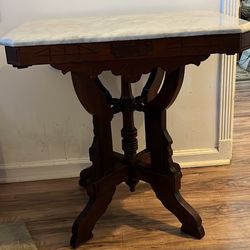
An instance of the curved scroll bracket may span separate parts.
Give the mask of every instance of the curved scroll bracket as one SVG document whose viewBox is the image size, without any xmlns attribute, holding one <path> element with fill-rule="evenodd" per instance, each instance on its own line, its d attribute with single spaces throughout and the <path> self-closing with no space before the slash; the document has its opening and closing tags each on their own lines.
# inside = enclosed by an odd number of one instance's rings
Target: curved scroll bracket
<svg viewBox="0 0 250 250">
<path fill-rule="evenodd" d="M 101 117 L 104 116 L 110 120 L 112 119 L 113 115 L 112 110 L 109 104 L 108 104 L 106 96 L 103 93 L 98 86 L 99 82 L 100 83 L 98 78 L 92 79 L 84 74 L 85 73 L 71 72 L 74 88 L 79 100 L 84 107 L 90 114 Z"/>
<path fill-rule="evenodd" d="M 175 100 L 181 88 L 183 81 L 185 68 L 184 67 L 180 67 L 170 72 L 167 70 L 165 74 L 165 78 L 161 88 L 158 94 L 154 93 L 154 98 L 148 103 L 147 108 L 150 109 L 164 110 L 164 109 L 169 107 Z"/>
<path fill-rule="evenodd" d="M 159 89 L 161 85 L 165 75 L 165 71 L 163 69 L 159 68 L 156 68 L 152 70 L 151 74 L 150 74 L 147 82 L 144 87 L 141 95 L 143 99 L 145 99 L 146 102 L 149 102 L 154 99 L 157 94 Z"/>
<path fill-rule="evenodd" d="M 170 107 L 173 103 L 178 95 L 182 85 L 184 77 L 185 69 L 185 65 L 190 64 L 194 64 L 197 66 L 199 66 L 201 62 L 207 59 L 210 55 L 200 55 L 202 56 L 192 57 L 193 58 L 187 57 L 183 57 L 181 62 L 176 59 L 171 63 L 166 64 L 161 66 L 157 70 L 153 70 L 147 83 L 144 88 L 146 88 L 147 98 L 148 103 L 146 109 L 152 109 L 163 110 Z M 165 69 L 165 74 L 163 73 Z M 161 85 L 161 89 L 159 89 Z"/>
</svg>

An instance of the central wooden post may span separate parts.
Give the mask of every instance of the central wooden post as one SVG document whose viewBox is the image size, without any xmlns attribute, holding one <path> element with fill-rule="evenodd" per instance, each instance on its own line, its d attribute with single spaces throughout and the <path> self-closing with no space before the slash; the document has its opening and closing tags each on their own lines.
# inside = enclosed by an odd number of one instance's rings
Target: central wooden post
<svg viewBox="0 0 250 250">
<path fill-rule="evenodd" d="M 133 93 L 132 92 L 131 83 L 127 78 L 122 76 L 121 83 L 121 100 L 128 103 L 128 107 L 127 111 L 126 109 L 122 111 L 123 121 L 123 127 L 121 131 L 122 141 L 122 148 L 124 152 L 124 158 L 127 163 L 129 163 L 130 168 L 128 181 L 126 182 L 129 186 L 131 192 L 135 191 L 135 187 L 138 182 L 138 180 L 133 178 L 133 168 L 135 163 L 137 148 L 138 150 L 137 131 L 137 130 L 134 125 L 134 112 L 133 110 L 129 108 L 129 103 L 133 103 L 134 99 Z"/>
</svg>

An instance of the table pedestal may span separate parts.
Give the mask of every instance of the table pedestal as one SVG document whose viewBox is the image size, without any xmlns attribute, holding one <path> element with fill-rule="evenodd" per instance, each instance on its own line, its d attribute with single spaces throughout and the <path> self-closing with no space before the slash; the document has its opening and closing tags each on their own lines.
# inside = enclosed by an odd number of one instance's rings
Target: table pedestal
<svg viewBox="0 0 250 250">
<path fill-rule="evenodd" d="M 71 71 L 72 79 L 76 93 L 82 105 L 93 116 L 94 132 L 94 140 L 89 152 L 92 163 L 91 167 L 82 171 L 79 183 L 87 189 L 89 201 L 74 223 L 72 230 L 71 246 L 75 248 L 93 237 L 92 231 L 97 221 L 103 214 L 112 200 L 117 185 L 123 182 L 127 183 L 131 191 L 134 191 L 139 179 L 149 183 L 163 205 L 177 217 L 182 225 L 182 231 L 200 239 L 205 235 L 200 216 L 183 198 L 180 193 L 181 179 L 182 175 L 179 165 L 172 160 L 172 140 L 166 129 L 166 110 L 174 101 L 180 90 L 184 78 L 185 57 L 179 62 L 153 68 L 140 96 L 133 97 L 130 83 L 138 81 L 143 73 L 148 70 L 138 70 L 139 66 L 132 65 L 113 70 L 113 73 L 121 75 L 121 99 L 113 98 L 109 92 L 103 85 L 97 76 L 99 73 L 96 67 L 78 64 L 74 65 L 63 65 L 57 64 L 52 66 L 65 72 Z M 123 127 L 121 132 L 124 155 L 113 152 L 112 144 L 111 121 L 114 114 L 122 111 L 123 119 Z M 146 149 L 141 152 L 137 153 L 137 131 L 134 125 L 134 111 L 144 112 L 146 137 Z M 198 64 L 209 56 L 201 56 L 197 59 L 193 58 L 190 62 Z"/>
</svg>

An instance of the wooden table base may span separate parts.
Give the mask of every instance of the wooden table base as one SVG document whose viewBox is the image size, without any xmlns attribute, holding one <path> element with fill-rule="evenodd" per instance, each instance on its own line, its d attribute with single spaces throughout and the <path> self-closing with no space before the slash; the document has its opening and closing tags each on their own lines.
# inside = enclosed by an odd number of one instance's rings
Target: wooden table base
<svg viewBox="0 0 250 250">
<path fill-rule="evenodd" d="M 89 200 L 85 208 L 80 214 L 73 225 L 71 242 L 71 246 L 75 248 L 93 237 L 92 231 L 97 221 L 104 213 L 112 199 L 118 184 L 125 182 L 129 185 L 131 191 L 135 191 L 135 187 L 139 180 L 142 180 L 149 183 L 163 205 L 177 217 L 182 224 L 182 231 L 195 237 L 200 239 L 205 235 L 200 216 L 183 198 L 179 192 L 180 188 L 182 174 L 179 165 L 172 160 L 172 151 L 171 147 L 172 141 L 166 129 L 166 109 L 172 104 L 179 92 L 183 81 L 184 71 L 183 65 L 176 67 L 169 67 L 167 71 L 160 68 L 153 69 L 146 84 L 142 91 L 141 95 L 137 97 L 133 97 L 131 87 L 131 83 L 137 81 L 141 75 L 126 74 L 122 75 L 121 88 L 121 99 L 113 98 L 97 77 L 91 77 L 81 70 L 71 71 L 74 88 L 81 103 L 88 112 L 93 115 L 94 133 L 94 138 L 93 143 L 89 151 L 91 160 L 93 163 L 91 167 L 82 171 L 79 184 L 85 187 L 89 196 Z M 123 127 L 121 132 L 124 155 L 113 152 L 112 143 L 111 122 L 113 115 L 121 111 L 123 115 Z M 134 111 L 139 111 L 144 112 L 145 118 L 146 144 L 146 149 L 137 154 L 137 131 L 134 125 Z"/>
</svg>

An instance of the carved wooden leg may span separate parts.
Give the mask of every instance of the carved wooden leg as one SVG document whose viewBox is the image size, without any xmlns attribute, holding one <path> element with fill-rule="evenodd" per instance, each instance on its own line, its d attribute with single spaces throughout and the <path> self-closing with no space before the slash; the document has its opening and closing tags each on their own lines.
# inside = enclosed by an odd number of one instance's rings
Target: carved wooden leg
<svg viewBox="0 0 250 250">
<path fill-rule="evenodd" d="M 82 170 L 80 174 L 79 185 L 85 188 L 86 188 L 88 184 L 92 182 L 92 179 L 94 175 L 94 169 L 93 165 L 89 167 L 90 168 L 84 169 Z"/>
<path fill-rule="evenodd" d="M 92 182 L 95 175 L 95 168 L 94 164 L 95 158 L 94 156 L 96 153 L 95 149 L 97 148 L 97 140 L 95 136 L 94 137 L 93 142 L 91 147 L 89 149 L 89 157 L 93 164 L 88 168 L 81 171 L 80 176 L 79 185 L 80 185 L 86 188 L 88 184 Z"/>
<path fill-rule="evenodd" d="M 179 191 L 180 187 L 181 176 L 181 172 L 177 171 L 178 172 L 158 175 L 152 177 L 150 182 L 153 189 L 157 197 L 167 209 L 173 213 L 179 220 L 182 224 L 182 231 L 195 237 L 201 239 L 205 234 L 202 224 L 202 221 L 199 215 L 184 199 L 181 195 Z"/>
<path fill-rule="evenodd" d="M 95 225 L 99 218 L 103 215 L 112 199 L 114 193 L 116 188 L 115 187 L 107 189 L 102 187 L 96 188 L 96 185 L 91 185 L 88 189 L 89 200 L 85 208 L 78 217 L 74 223 L 72 230 L 72 236 L 70 244 L 74 248 L 87 241 L 93 237 L 92 231 Z"/>
<path fill-rule="evenodd" d="M 80 184 L 87 187 L 87 191 L 89 196 L 89 200 L 83 212 L 79 215 L 74 224 L 72 230 L 72 236 L 71 243 L 72 247 L 76 247 L 80 244 L 86 241 L 92 237 L 92 231 L 97 221 L 105 211 L 112 198 L 115 191 L 116 183 L 112 184 L 109 179 L 105 179 L 114 169 L 113 154 L 111 128 L 111 122 L 113 115 L 110 105 L 108 104 L 105 96 L 98 86 L 98 78 L 91 78 L 82 73 L 76 73 L 72 72 L 72 79 L 76 93 L 80 101 L 86 110 L 93 115 L 94 135 L 94 142 L 90 149 L 90 158 L 93 163 L 91 168 L 82 172 L 81 177 Z"/>
<path fill-rule="evenodd" d="M 86 187 L 88 183 L 91 183 L 96 180 L 107 174 L 113 170 L 113 158 L 112 141 L 111 128 L 110 121 L 106 121 L 105 119 L 101 119 L 95 116 L 93 117 L 94 133 L 94 137 L 92 145 L 89 150 L 89 157 L 92 162 L 92 166 L 90 168 L 82 170 L 80 176 L 79 184 L 84 187 Z"/>
<path fill-rule="evenodd" d="M 166 129 L 166 113 L 165 109 L 171 105 L 177 96 L 182 84 L 184 72 L 184 68 L 177 68 L 166 73 L 165 79 L 161 89 L 157 96 L 149 103 L 146 111 L 145 112 L 145 117 L 146 133 L 148 145 L 151 153 L 151 167 L 155 174 L 149 177 L 149 181 L 158 198 L 161 200 L 162 204 L 174 214 L 182 224 L 182 230 L 187 233 L 195 237 L 200 238 L 204 237 L 204 230 L 202 226 L 202 222 L 200 217 L 194 209 L 184 200 L 179 192 L 180 186 L 181 173 L 179 165 L 172 160 L 172 150 L 171 146 L 172 142 L 171 138 Z"/>
<path fill-rule="evenodd" d="M 135 173 L 135 177 L 146 182 L 151 184 L 151 186 L 155 193 L 157 197 L 167 209 L 173 213 L 179 220 L 182 224 L 182 231 L 191 235 L 199 239 L 205 235 L 204 230 L 202 226 L 202 222 L 200 217 L 194 209 L 184 200 L 179 191 L 180 190 L 181 172 L 177 170 L 180 166 L 174 162 L 174 169 L 176 169 L 175 173 L 167 172 L 169 173 L 162 173 L 150 167 L 144 163 L 140 162 L 136 164 Z"/>
</svg>

